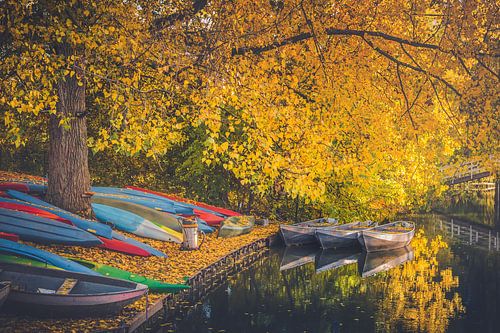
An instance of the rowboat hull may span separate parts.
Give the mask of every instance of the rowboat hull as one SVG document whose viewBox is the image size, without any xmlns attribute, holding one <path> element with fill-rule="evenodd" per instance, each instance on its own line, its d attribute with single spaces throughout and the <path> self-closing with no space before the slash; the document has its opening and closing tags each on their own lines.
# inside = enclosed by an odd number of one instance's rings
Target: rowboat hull
<svg viewBox="0 0 500 333">
<path fill-rule="evenodd" d="M 10 283 L 2 282 L 0 282 L 0 309 L 5 302 L 9 294 L 10 290 Z"/>
<path fill-rule="evenodd" d="M 414 259 L 414 254 L 413 249 L 409 246 L 400 248 L 389 251 L 365 252 L 360 256 L 358 263 L 358 271 L 362 277 L 367 277 L 388 270 L 406 262 Z"/>
<path fill-rule="evenodd" d="M 338 226 L 338 227 L 319 229 L 316 230 L 316 237 L 320 245 L 323 249 L 355 247 L 359 246 L 358 237 L 363 229 L 377 225 L 373 222 L 369 221 L 363 222 L 355 222 Z"/>
<path fill-rule="evenodd" d="M 385 227 L 384 225 L 379 227 L 362 231 L 358 236 L 358 240 L 361 246 L 368 252 L 386 251 L 401 248 L 409 245 L 411 241 L 414 236 L 415 232 L 414 224 L 413 224 L 413 229 L 407 232 L 397 233 L 389 233 L 381 229 Z M 376 229 L 381 228 L 380 231 Z"/>
<path fill-rule="evenodd" d="M 36 314 L 54 316 L 79 316 L 100 315 L 119 312 L 124 306 L 133 302 L 146 293 L 148 287 L 144 285 L 122 280 L 56 270 L 12 264 L 0 264 L 0 280 L 11 281 L 12 287 L 7 301 L 9 309 Z M 55 293 L 67 279 L 73 279 L 77 281 L 75 286 L 67 293 Z"/>
</svg>

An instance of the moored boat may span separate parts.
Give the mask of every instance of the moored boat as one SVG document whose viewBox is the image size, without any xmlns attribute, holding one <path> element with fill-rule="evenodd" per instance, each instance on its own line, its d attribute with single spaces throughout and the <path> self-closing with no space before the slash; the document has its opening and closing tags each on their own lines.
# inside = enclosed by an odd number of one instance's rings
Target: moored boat
<svg viewBox="0 0 500 333">
<path fill-rule="evenodd" d="M 224 220 L 221 224 L 220 228 L 218 232 L 218 237 L 226 238 L 233 237 L 245 234 L 250 233 L 254 225 L 255 221 L 255 216 L 233 216 Z"/>
<path fill-rule="evenodd" d="M 10 282 L 0 281 L 0 309 L 8 297 L 10 290 Z"/>
<path fill-rule="evenodd" d="M 366 221 L 362 222 L 354 222 L 337 226 L 330 228 L 320 228 L 316 229 L 316 237 L 320 245 L 323 249 L 336 248 L 340 248 L 357 246 L 359 244 L 358 239 L 359 234 L 362 230 L 373 227 L 377 225 L 377 223 L 370 221 Z"/>
<path fill-rule="evenodd" d="M 368 252 L 384 251 L 387 250 L 395 249 L 407 246 L 411 241 L 415 233 L 415 225 L 413 222 L 405 221 L 397 221 L 391 223 L 373 227 L 373 228 L 363 230 L 358 236 L 358 240 L 362 247 Z"/>
<path fill-rule="evenodd" d="M 54 316 L 77 316 L 100 315 L 117 312 L 127 305 L 138 299 L 147 292 L 147 286 L 141 284 L 123 280 L 57 270 L 21 265 L 0 263 L 0 281 L 11 281 L 11 291 L 7 300 L 9 308 L 24 312 Z"/>
<path fill-rule="evenodd" d="M 81 259 L 74 258 L 70 258 L 70 260 L 74 261 L 95 271 L 99 273 L 104 276 L 121 279 L 143 284 L 147 286 L 150 290 L 158 292 L 175 293 L 179 292 L 186 289 L 191 288 L 187 285 L 183 284 L 171 284 L 156 280 L 147 278 L 143 276 L 124 270 L 107 265 Z"/>
<path fill-rule="evenodd" d="M 337 225 L 338 221 L 332 218 L 322 218 L 318 219 L 302 222 L 290 225 L 280 224 L 280 234 L 281 234 L 286 246 L 296 245 L 300 245 L 313 244 L 317 242 L 315 234 L 315 230 L 318 228 L 328 228 Z"/>
<path fill-rule="evenodd" d="M 359 274 L 363 277 L 367 277 L 390 269 L 404 263 L 404 262 L 413 260 L 414 256 L 414 252 L 410 245 L 408 246 L 392 250 L 385 251 L 371 252 L 363 252 L 358 261 L 358 268 Z"/>
</svg>

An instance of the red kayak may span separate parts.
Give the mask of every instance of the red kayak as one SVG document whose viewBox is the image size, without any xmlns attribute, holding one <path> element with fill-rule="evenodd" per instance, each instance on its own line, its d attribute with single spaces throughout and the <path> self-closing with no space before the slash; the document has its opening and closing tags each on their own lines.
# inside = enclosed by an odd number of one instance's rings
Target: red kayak
<svg viewBox="0 0 500 333">
<path fill-rule="evenodd" d="M 19 236 L 17 235 L 8 233 L 0 232 L 0 238 L 9 240 L 14 242 L 18 242 L 19 240 Z"/>
<path fill-rule="evenodd" d="M 151 256 L 151 254 L 145 250 L 134 245 L 115 239 L 109 239 L 102 237 L 97 237 L 104 243 L 98 246 L 99 247 L 131 255 L 143 256 L 144 257 Z"/>
<path fill-rule="evenodd" d="M 196 216 L 206 222 L 208 225 L 212 226 L 219 225 L 222 221 L 226 220 L 224 218 L 198 209 L 193 209 L 195 216 Z"/>
<path fill-rule="evenodd" d="M 27 193 L 29 192 L 29 188 L 28 185 L 21 183 L 7 182 L 3 182 L 5 183 L 0 183 L 0 190 L 4 191 L 7 190 L 15 190 L 20 192 Z"/>
<path fill-rule="evenodd" d="M 178 201 L 190 203 L 200 207 L 205 208 L 224 215 L 229 216 L 241 216 L 241 214 L 237 212 L 230 210 L 210 205 L 192 200 L 190 200 L 174 195 L 168 195 L 164 193 L 133 186 L 126 186 L 126 188 L 147 193 L 153 194 L 164 197 L 168 199 Z M 206 212 L 204 213 L 211 214 Z"/>
<path fill-rule="evenodd" d="M 71 225 L 74 225 L 70 221 L 60 217 L 59 216 L 47 211 L 34 207 L 21 204 L 6 202 L 0 202 L 0 208 L 2 208 L 24 212 L 41 217 L 52 219 L 61 222 Z"/>
</svg>

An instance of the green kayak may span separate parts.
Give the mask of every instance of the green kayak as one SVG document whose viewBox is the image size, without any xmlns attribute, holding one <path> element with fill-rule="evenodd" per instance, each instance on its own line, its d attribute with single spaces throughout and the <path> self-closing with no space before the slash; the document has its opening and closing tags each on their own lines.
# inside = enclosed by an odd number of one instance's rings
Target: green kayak
<svg viewBox="0 0 500 333">
<path fill-rule="evenodd" d="M 104 276 L 131 281 L 136 283 L 140 283 L 148 286 L 151 291 L 159 292 L 172 293 L 176 293 L 186 289 L 191 288 L 187 285 L 183 284 L 170 284 L 155 280 L 123 270 L 110 266 L 89 261 L 81 259 L 73 258 L 69 258 L 69 259 L 103 275 Z"/>
<path fill-rule="evenodd" d="M 60 268 L 46 263 L 44 262 L 29 258 L 13 255 L 4 254 L 0 254 L 0 262 L 3 263 L 11 263 L 25 265 L 36 267 L 39 267 L 52 269 L 56 269 L 60 270 Z"/>
<path fill-rule="evenodd" d="M 218 232 L 218 237 L 226 238 L 233 237 L 245 234 L 250 233 L 253 228 L 255 221 L 255 216 L 233 216 L 224 220 L 221 224 L 220 228 Z"/>
</svg>

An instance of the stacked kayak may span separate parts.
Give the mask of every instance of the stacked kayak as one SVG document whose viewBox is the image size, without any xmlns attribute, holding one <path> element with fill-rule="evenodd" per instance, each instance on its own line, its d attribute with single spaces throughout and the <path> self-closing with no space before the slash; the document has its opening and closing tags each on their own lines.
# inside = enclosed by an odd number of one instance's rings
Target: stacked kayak
<svg viewBox="0 0 500 333">
<path fill-rule="evenodd" d="M 76 262 L 85 266 L 104 276 L 125 280 L 143 284 L 149 287 L 150 290 L 158 292 L 162 292 L 175 293 L 189 288 L 189 286 L 182 284 L 170 284 L 166 283 L 156 280 L 147 278 L 143 276 L 132 273 L 128 271 L 119 269 L 114 267 L 85 260 L 73 258 L 70 259 Z"/>
<path fill-rule="evenodd" d="M 89 246 L 95 246 L 103 243 L 95 236 L 74 226 L 23 212 L 0 208 L 0 229 L 1 231 L 18 235 L 23 240 L 48 244 L 55 243 L 68 245 Z"/>
<path fill-rule="evenodd" d="M 30 266 L 0 263 L 0 281 L 10 281 L 12 288 L 7 300 L 10 308 L 20 311 L 39 314 L 64 316 L 99 315 L 117 312 L 127 305 L 135 301 L 147 292 L 147 286 L 133 282 L 105 277 Z"/>
<path fill-rule="evenodd" d="M 218 233 L 218 237 L 226 238 L 233 237 L 245 234 L 250 233 L 255 223 L 255 217 L 251 216 L 233 216 L 224 220 L 221 225 Z"/>
<path fill-rule="evenodd" d="M 178 243 L 182 243 L 182 234 L 178 233 L 177 231 L 164 227 L 163 228 L 140 216 L 118 208 L 95 203 L 93 203 L 92 207 L 96 217 L 100 222 L 113 224 L 117 229 L 135 234 L 142 237 L 165 241 L 170 241 Z"/>
<path fill-rule="evenodd" d="M 15 264 L 16 264 L 39 267 L 54 269 L 61 269 L 57 267 L 41 261 L 26 257 L 13 255 L 5 254 L 0 253 L 0 263 Z"/>
</svg>

